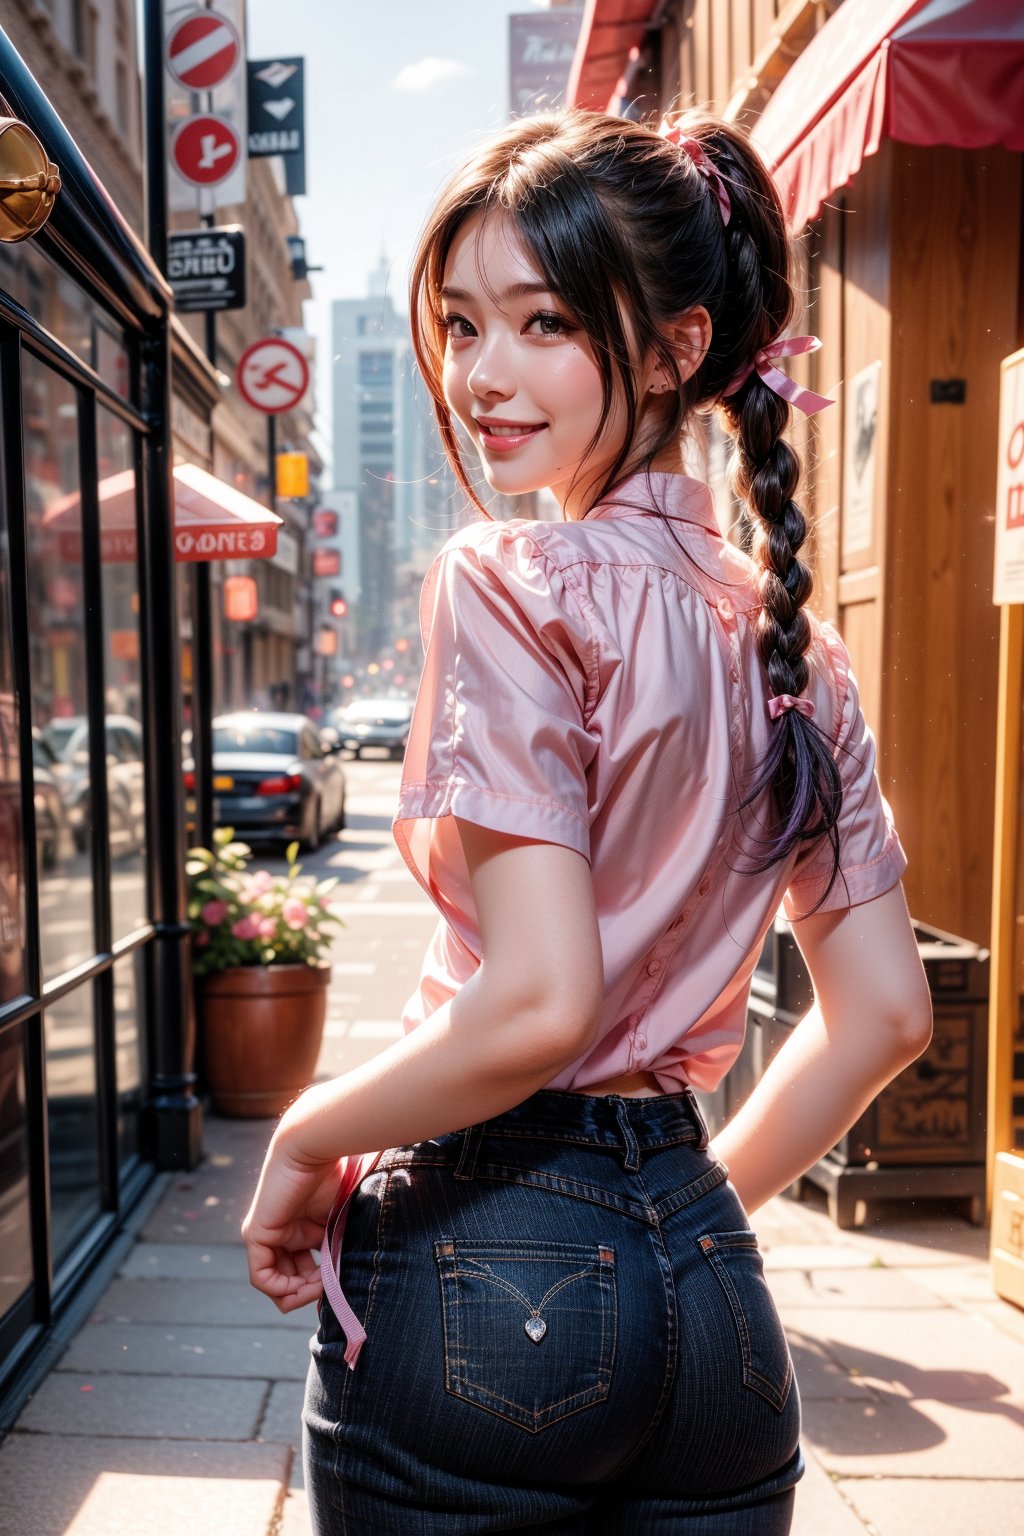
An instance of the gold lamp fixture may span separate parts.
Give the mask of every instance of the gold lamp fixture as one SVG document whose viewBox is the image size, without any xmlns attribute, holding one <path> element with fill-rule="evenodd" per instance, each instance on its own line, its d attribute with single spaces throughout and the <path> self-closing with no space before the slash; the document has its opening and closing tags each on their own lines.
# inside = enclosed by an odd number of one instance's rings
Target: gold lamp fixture
<svg viewBox="0 0 1024 1536">
<path fill-rule="evenodd" d="M 0 117 L 0 243 L 14 243 L 27 239 L 37 233 L 47 221 L 62 183 L 58 167 L 50 160 L 39 139 L 27 125 L 15 118 Z"/>
</svg>

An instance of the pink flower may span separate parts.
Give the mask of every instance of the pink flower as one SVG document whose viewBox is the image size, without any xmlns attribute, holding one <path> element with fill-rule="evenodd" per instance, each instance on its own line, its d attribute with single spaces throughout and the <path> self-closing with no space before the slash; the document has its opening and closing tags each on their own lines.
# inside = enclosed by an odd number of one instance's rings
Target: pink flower
<svg viewBox="0 0 1024 1536">
<path fill-rule="evenodd" d="M 194 942 L 197 946 L 202 947 L 208 945 L 210 941 L 210 935 L 208 931 L 202 930 L 196 933 Z"/>
<path fill-rule="evenodd" d="M 268 871 L 258 871 L 245 882 L 240 893 L 242 902 L 246 904 L 254 903 L 271 889 L 273 881 Z"/>
<path fill-rule="evenodd" d="M 259 921 L 258 926 L 259 937 L 266 939 L 270 939 L 275 936 L 277 927 L 276 920 L 270 917 L 266 917 Z"/>
<path fill-rule="evenodd" d="M 251 940 L 259 935 L 259 922 L 251 916 L 246 916 L 236 922 L 232 927 L 231 932 L 234 937 L 241 940 Z"/>
<path fill-rule="evenodd" d="M 228 904 L 221 900 L 211 900 L 204 905 L 201 911 L 202 920 L 209 926 L 216 926 L 222 922 L 228 911 Z"/>
<path fill-rule="evenodd" d="M 300 900 L 294 897 L 290 897 L 284 903 L 282 909 L 282 916 L 287 926 L 294 930 L 300 930 L 306 927 L 308 922 L 308 913 L 305 904 Z"/>
</svg>

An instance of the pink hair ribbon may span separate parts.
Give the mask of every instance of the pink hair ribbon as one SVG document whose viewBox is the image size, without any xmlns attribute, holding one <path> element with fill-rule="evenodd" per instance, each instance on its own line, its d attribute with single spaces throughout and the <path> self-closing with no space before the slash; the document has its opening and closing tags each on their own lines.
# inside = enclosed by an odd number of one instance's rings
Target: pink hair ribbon
<svg viewBox="0 0 1024 1536">
<path fill-rule="evenodd" d="M 817 350 L 822 344 L 818 337 L 805 335 L 778 340 L 760 349 L 750 363 L 733 377 L 723 392 L 723 399 L 733 395 L 755 369 L 767 386 L 807 416 L 811 415 L 834 403 L 834 399 L 821 395 L 802 387 L 772 364 L 773 359 Z"/>
<path fill-rule="evenodd" d="M 768 699 L 768 709 L 772 720 L 786 712 L 794 709 L 807 718 L 812 718 L 816 710 L 813 701 L 808 698 L 782 694 Z"/>
<path fill-rule="evenodd" d="M 732 208 L 728 192 L 716 168 L 703 147 L 695 138 L 684 135 L 678 127 L 670 127 L 666 119 L 659 128 L 659 136 L 683 150 L 693 163 L 695 168 L 714 193 L 720 209 L 723 225 L 727 225 L 730 220 Z"/>
</svg>

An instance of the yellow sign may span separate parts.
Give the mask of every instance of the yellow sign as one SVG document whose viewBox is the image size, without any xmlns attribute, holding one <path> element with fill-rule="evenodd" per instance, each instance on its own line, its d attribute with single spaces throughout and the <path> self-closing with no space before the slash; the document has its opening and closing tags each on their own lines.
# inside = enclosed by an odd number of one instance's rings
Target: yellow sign
<svg viewBox="0 0 1024 1536">
<path fill-rule="evenodd" d="M 276 493 L 279 498 L 286 499 L 303 498 L 309 495 L 309 470 L 308 455 L 301 453 L 290 452 L 278 454 L 276 458 Z"/>
</svg>

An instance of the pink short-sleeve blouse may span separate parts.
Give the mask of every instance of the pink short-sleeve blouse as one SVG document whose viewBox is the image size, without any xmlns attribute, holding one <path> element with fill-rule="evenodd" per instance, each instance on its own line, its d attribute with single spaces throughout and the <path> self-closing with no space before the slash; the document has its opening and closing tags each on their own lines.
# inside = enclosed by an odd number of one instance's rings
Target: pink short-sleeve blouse
<svg viewBox="0 0 1024 1536">
<path fill-rule="evenodd" d="M 636 475 L 578 522 L 478 520 L 454 533 L 426 573 L 419 612 L 426 656 L 411 726 L 393 833 L 408 867 L 438 908 L 439 920 L 402 1022 L 410 1031 L 454 995 L 481 963 L 480 930 L 454 815 L 506 832 L 572 847 L 590 862 L 604 961 L 604 1009 L 596 1043 L 547 1086 L 583 1090 L 620 1074 L 649 1071 L 665 1091 L 714 1088 L 740 1052 L 751 978 L 766 932 L 780 907 L 793 922 L 808 912 L 826 886 L 832 858 L 828 840 L 808 845 L 761 875 L 746 874 L 767 807 L 735 808 L 769 741 L 768 680 L 754 640 L 758 603 L 755 566 L 719 531 L 709 486 L 681 474 Z M 846 647 L 834 627 L 808 614 L 813 634 L 807 695 L 831 741 L 843 781 L 839 875 L 821 911 L 863 903 L 896 885 L 908 864 L 876 776 L 874 739 L 865 722 Z"/>
</svg>

